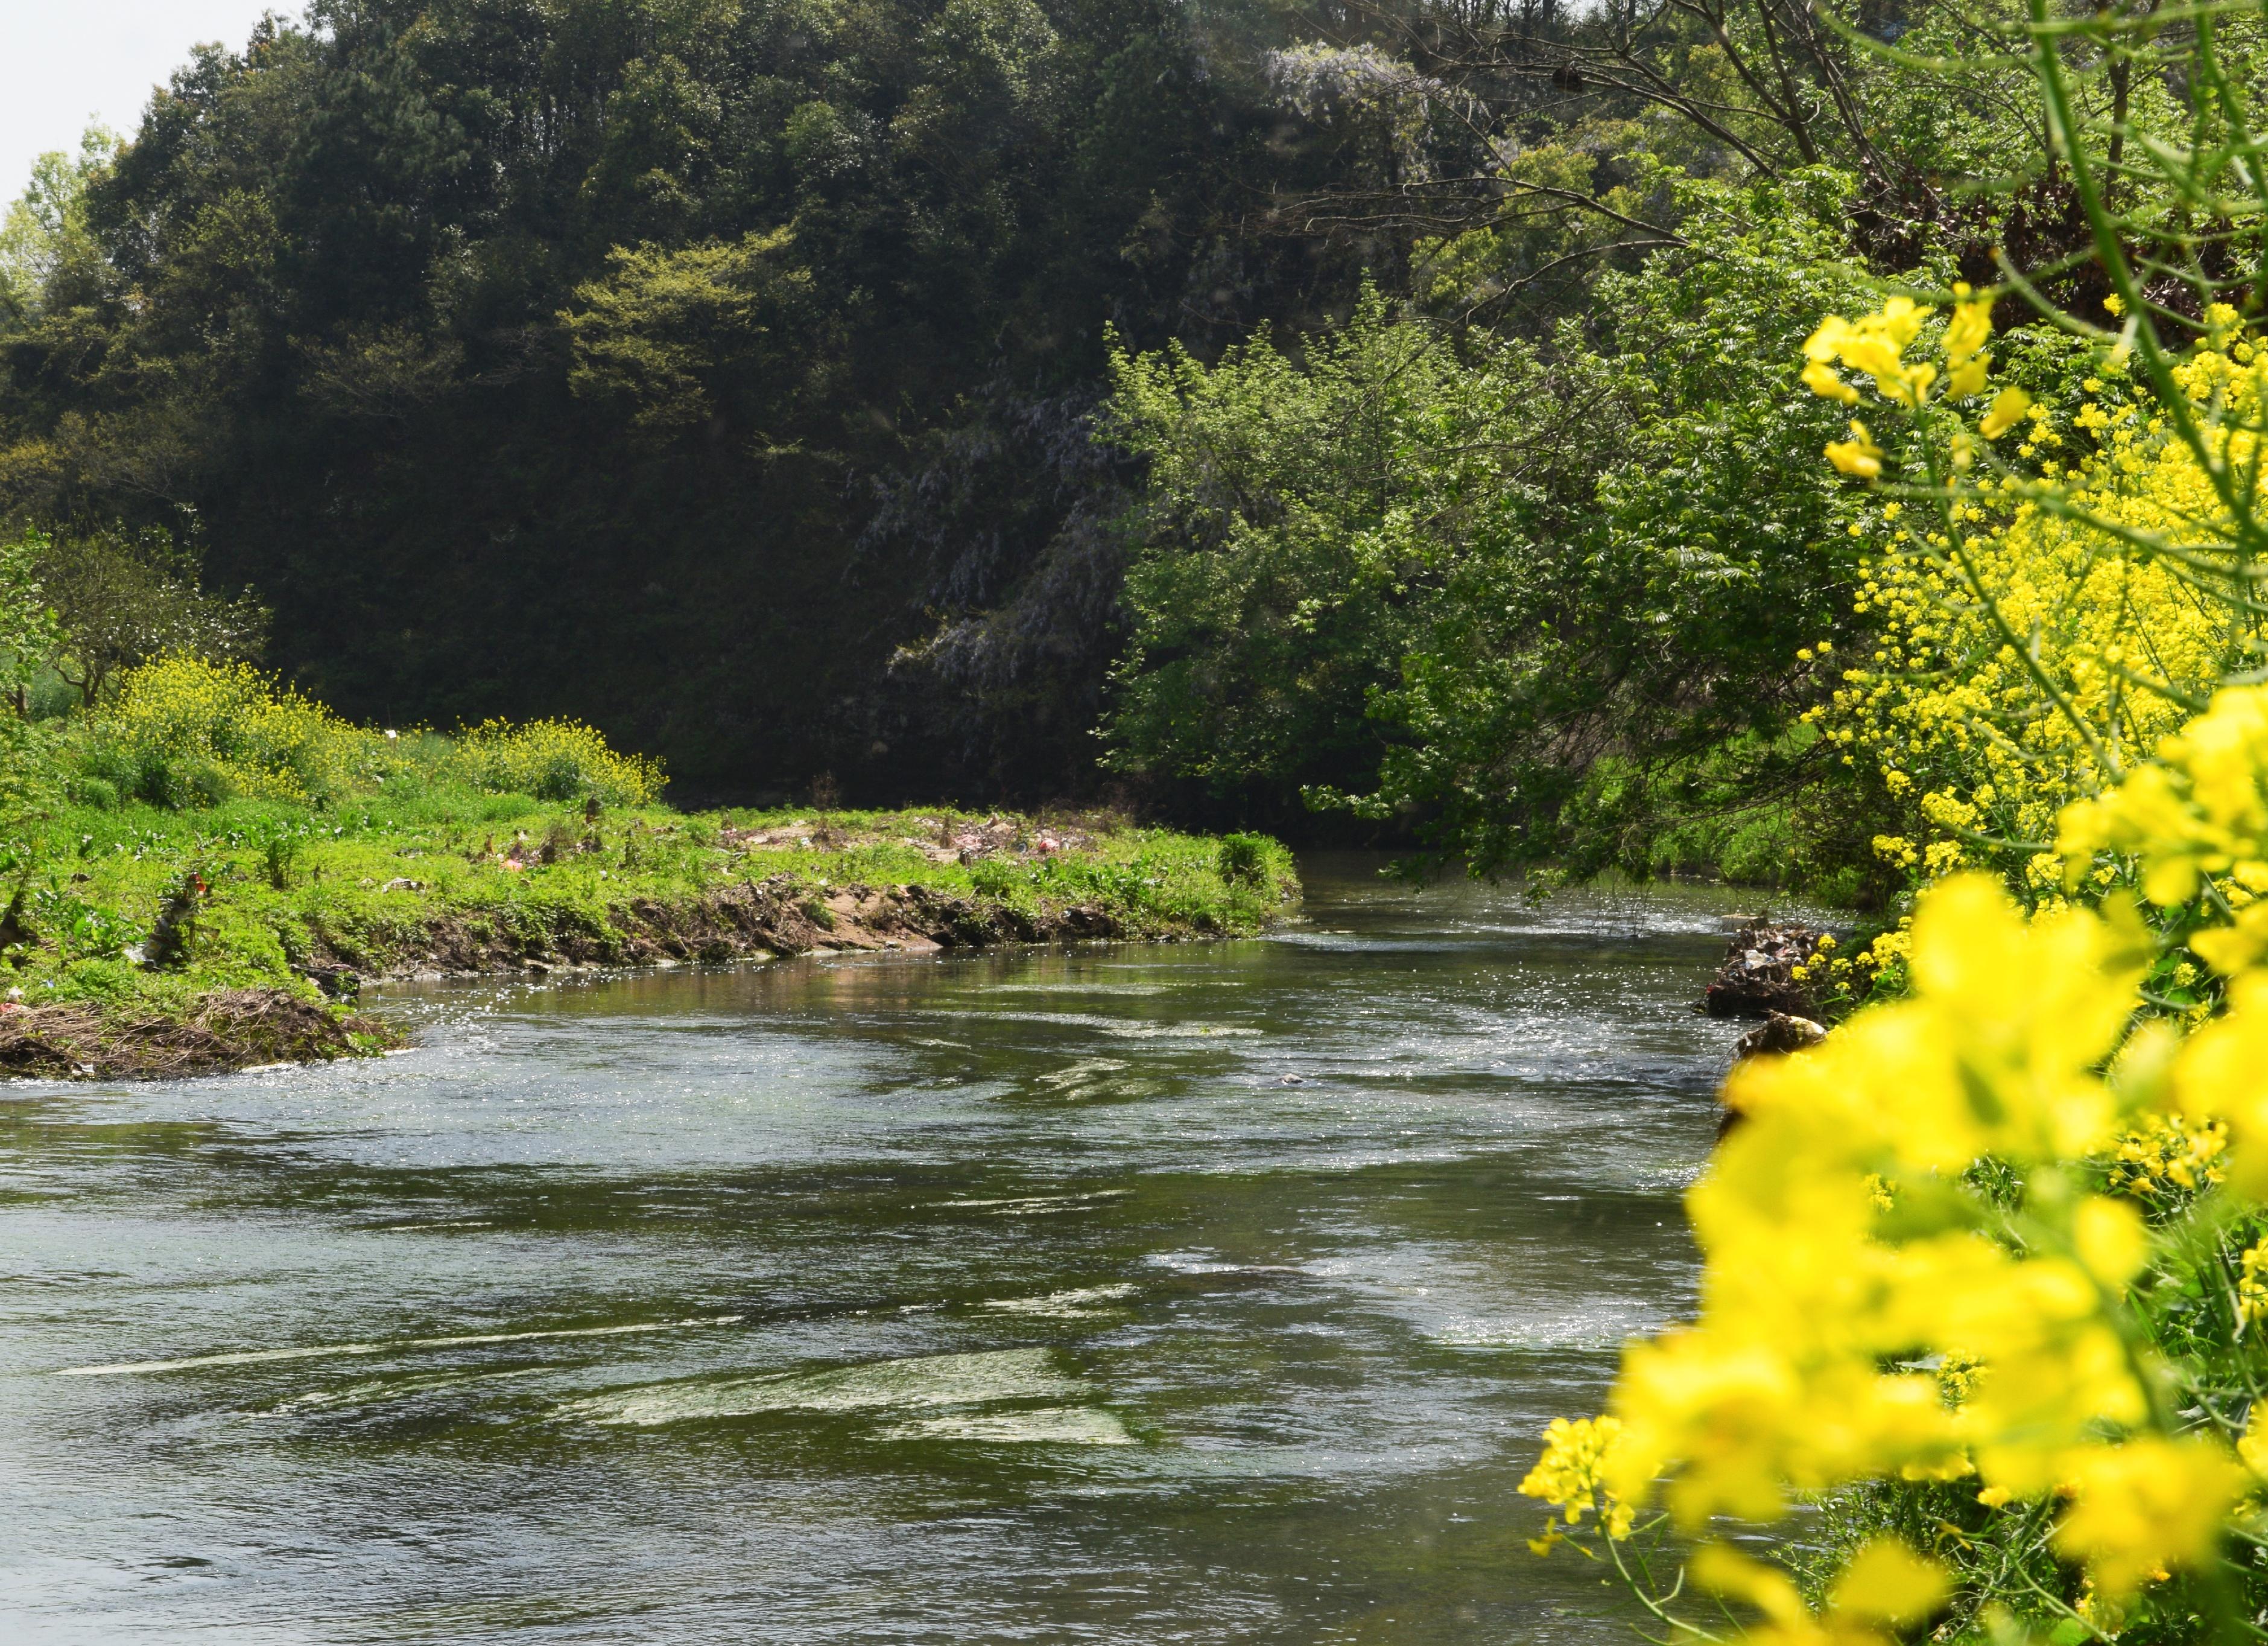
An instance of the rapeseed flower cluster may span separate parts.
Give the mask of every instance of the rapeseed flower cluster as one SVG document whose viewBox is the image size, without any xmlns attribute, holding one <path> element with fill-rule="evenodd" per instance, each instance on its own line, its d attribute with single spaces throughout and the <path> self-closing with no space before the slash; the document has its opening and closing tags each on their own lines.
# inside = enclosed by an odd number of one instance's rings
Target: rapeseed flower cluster
<svg viewBox="0 0 2268 1646">
<path fill-rule="evenodd" d="M 2038 404 L 2013 388 L 1997 396 L 1974 431 L 1987 441 L 2021 428 L 2014 461 L 1995 476 L 1956 483 L 1959 464 L 1940 465 L 1933 514 L 1891 497 L 1874 511 L 1857 609 L 1881 628 L 1874 653 L 1844 670 L 1831 703 L 1809 714 L 1852 764 L 1870 764 L 1913 816 L 1911 832 L 1880 837 L 1877 853 L 1925 882 L 1964 867 L 2009 867 L 2012 854 L 2030 855 L 2031 892 L 2054 897 L 2056 862 L 2039 853 L 2065 805 L 2102 790 L 2183 722 L 2194 705 L 2247 654 L 2240 557 L 2214 477 L 2192 445 L 2129 394 L 2122 371 L 2107 365 L 2070 407 Z M 2268 402 L 2268 358 L 2223 330 L 2178 368 L 2183 393 L 2216 411 L 2208 453 L 2246 461 Z M 1984 305 L 1962 301 L 1944 330 L 1949 382 L 1980 395 Z M 1895 299 L 1873 322 L 1826 321 L 1808 353 L 1857 330 L 1880 338 L 1918 336 L 1911 304 Z M 1884 397 L 1918 408 L 1912 365 Z M 1815 357 L 1804 377 L 1827 394 Z"/>
<path fill-rule="evenodd" d="M 1524 1495 L 1538 1497 L 1562 1512 L 1566 1526 L 1577 1526 L 1587 1514 L 1596 1511 L 1600 1525 L 1610 1538 L 1627 1538 L 1635 1516 L 1631 1504 L 1611 1491 L 1605 1484 L 1604 1464 L 1620 1436 L 1622 1424 L 1613 1417 L 1554 1419 L 1546 1429 L 1544 1453 L 1519 1487 Z M 1564 1539 L 1557 1526 L 1548 1526 L 1543 1536 L 1530 1541 L 1530 1549 L 1540 1555 Z"/>
<path fill-rule="evenodd" d="M 616 752 L 597 730 L 574 720 L 550 720 L 523 723 L 490 720 L 459 734 L 448 770 L 475 786 L 497 792 L 523 793 L 547 801 L 565 801 L 592 796 L 609 804 L 641 806 L 659 799 L 665 782 L 660 764 L 649 757 Z"/>
<path fill-rule="evenodd" d="M 1941 334 L 1945 369 L 1905 358 L 1930 316 L 1895 299 L 1875 316 L 1822 326 L 1803 373 L 1814 390 L 1855 404 L 1851 368 L 1910 419 L 1930 472 L 1925 522 L 1888 497 L 1865 597 L 1888 617 L 1881 653 L 1849 672 L 1823 727 L 1914 808 L 1913 831 L 1879 843 L 1926 882 L 1908 923 L 1837 966 L 1897 980 L 1812 1049 L 1742 1063 L 1723 1093 L 1740 1118 L 1687 1200 L 1705 1270 L 1693 1322 L 1627 1349 L 1605 1416 L 1554 1426 L 1544 1461 L 1522 1487 L 1562 1512 L 1542 1546 L 1587 1536 L 1613 1554 L 1659 1525 L 1703 1536 L 1723 1517 L 1768 1523 L 1800 1500 L 1848 1487 L 1928 1495 L 1929 1549 L 1870 1540 L 1808 1599 L 1784 1574 L 1705 1541 L 1686 1575 L 1760 1614 L 1756 1641 L 1886 1640 L 1955 1608 L 1939 1635 L 2031 1640 L 2015 1613 L 2062 1624 L 2056 1639 L 2109 1638 L 2142 1616 L 2244 1639 L 2263 1594 L 2251 1552 L 2268 1548 L 2268 1378 L 2253 1357 L 2268 1298 L 2268 685 L 2227 683 L 2248 653 L 2235 528 L 2211 470 L 2222 457 L 2249 461 L 2268 369 L 2229 324 L 2216 325 L 2176 377 L 2206 430 L 2177 437 L 2098 377 L 2074 411 L 1996 398 L 1981 419 L 1945 404 L 1984 395 L 1989 328 L 1965 292 Z M 2018 428 L 2036 472 L 1970 480 L 1959 457 Z"/>
<path fill-rule="evenodd" d="M 2074 880 L 2095 871 L 2103 858 L 2130 861 L 2138 867 L 2143 896 L 2161 907 L 2183 906 L 2201 897 L 2230 917 L 2229 926 L 2195 932 L 2189 947 L 2222 973 L 2235 975 L 2268 956 L 2268 691 L 2249 685 L 2216 692 L 2208 710 L 2159 744 L 2156 761 L 2140 767 L 2114 791 L 2070 806 L 2062 815 L 2057 848 Z"/>
<path fill-rule="evenodd" d="M 2206 1399 L 2202 1420 L 2180 1415 L 2198 1397 L 2138 1321 L 2134 1287 L 2169 1256 L 2132 1189 L 2141 1178 L 2209 1185 L 2225 1157 L 2242 1184 L 2268 1180 L 2268 1086 L 2230 1077 L 2230 1061 L 2268 1053 L 2268 996 L 2175 1046 L 2131 1034 L 2152 935 L 2132 908 L 2067 908 L 2029 919 L 1990 876 L 1953 876 L 1925 895 L 1910 929 L 1911 996 L 1858 1014 L 1813 1051 L 1746 1063 L 1728 1080 L 1725 1101 L 1742 1116 L 1687 1202 L 1705 1263 L 1700 1313 L 1692 1325 L 1629 1347 L 1604 1427 L 1555 1428 L 1553 1450 L 1524 1488 L 1557 1504 L 1642 1506 L 1658 1495 L 1679 1526 L 1699 1531 L 1718 1516 L 1769 1522 L 1800 1495 L 1867 1480 L 1958 1482 L 1983 1505 L 2056 1505 L 2055 1547 L 2116 1602 L 2161 1574 L 2209 1564 L 2252 1479 L 2237 1455 L 2243 1411 Z M 2007 1203 L 1977 1188 L 1972 1174 L 1989 1164 L 2021 1186 Z M 1915 1593 L 1944 1588 L 1945 1574 L 1916 1561 Z"/>
<path fill-rule="evenodd" d="M 2241 1255 L 2236 1285 L 2239 1313 L 2243 1325 L 2250 1326 L 2268 1316 L 2268 1243 L 2258 1243 L 2246 1249 Z"/>
<path fill-rule="evenodd" d="M 247 665 L 176 655 L 128 671 L 93 728 L 92 765 L 120 779 L 122 790 L 164 804 L 208 803 L 234 793 L 302 804 L 327 801 L 352 793 L 444 783 L 561 802 L 593 798 L 611 805 L 644 805 L 658 799 L 665 781 L 659 762 L 614 750 L 597 730 L 571 720 L 488 721 L 451 739 L 414 731 L 409 736 L 360 727 Z"/>
<path fill-rule="evenodd" d="M 2152 1208 L 2176 1206 L 2225 1180 L 2220 1159 L 2228 1147 L 2227 1126 L 2216 1119 L 2198 1120 L 2163 1112 L 2146 1116 L 2139 1126 L 2117 1140 L 2103 1166 L 2109 1188 Z"/>
<path fill-rule="evenodd" d="M 160 660 L 125 674 L 117 698 L 104 710 L 99 730 L 139 773 L 152 795 L 171 779 L 206 788 L 209 800 L 229 789 L 261 798 L 303 803 L 340 793 L 353 786 L 374 753 L 372 737 L 297 691 L 268 678 L 247 664 L 178 656 Z"/>
</svg>

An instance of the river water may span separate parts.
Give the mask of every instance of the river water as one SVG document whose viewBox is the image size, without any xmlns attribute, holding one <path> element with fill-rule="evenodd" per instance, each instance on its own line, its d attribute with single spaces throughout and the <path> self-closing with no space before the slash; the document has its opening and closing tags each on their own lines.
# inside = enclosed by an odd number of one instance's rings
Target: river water
<svg viewBox="0 0 2268 1646">
<path fill-rule="evenodd" d="M 1514 1492 L 1549 1417 L 1594 1410 L 1622 1340 L 1689 1307 L 1697 1270 L 1678 1197 L 1705 1161 L 1730 1028 L 1690 1014 L 1740 896 L 1691 889 L 1582 894 L 1534 910 L 1484 888 L 1396 889 L 1360 860 L 1310 860 L 1306 921 L 1262 941 L 963 956 L 814 959 L 741 971 L 389 992 L 379 1003 L 418 1025 L 417 1049 L 378 1062 L 158 1085 L 0 1088 L 0 1636 L 11 1642 L 1559 1642 L 1631 1639 L 1613 1594 L 1580 1558 L 1528 1554 L 1539 1507 Z"/>
</svg>

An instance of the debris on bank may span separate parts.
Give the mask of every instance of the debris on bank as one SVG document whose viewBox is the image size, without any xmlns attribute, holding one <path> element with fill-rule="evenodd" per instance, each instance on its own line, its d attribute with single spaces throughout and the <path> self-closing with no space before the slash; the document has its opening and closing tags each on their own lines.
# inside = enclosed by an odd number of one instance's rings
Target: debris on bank
<svg viewBox="0 0 2268 1646">
<path fill-rule="evenodd" d="M 84 1001 L 36 1007 L 9 1003 L 0 1009 L 0 1071 L 16 1077 L 75 1078 L 168 1078 L 214 1073 L 272 1064 L 315 1062 L 387 1049 L 402 1044 L 400 1034 L 376 1018 L 334 1010 L 281 988 L 254 988 L 212 991 L 197 998 L 193 1009 L 180 1016 L 145 1009 L 118 1014 Z"/>
<path fill-rule="evenodd" d="M 917 816 L 895 819 L 913 832 L 872 828 L 858 829 L 823 817 L 816 822 L 798 819 L 764 826 L 734 827 L 727 816 L 718 837 L 719 845 L 732 851 L 801 849 L 824 853 L 882 842 L 918 851 L 930 863 L 971 865 L 998 858 L 1039 859 L 1093 850 L 1097 842 L 1094 830 L 1073 823 L 1041 824 L 1020 816 L 994 814 L 981 821 L 972 818 Z"/>
<path fill-rule="evenodd" d="M 1798 922 L 1774 922 L 1766 915 L 1749 920 L 1733 934 L 1725 959 L 1705 992 L 1701 1008 L 1710 1016 L 1723 1018 L 1764 1018 L 1775 1014 L 1815 1021 L 1822 1010 L 1808 981 L 1793 975 L 1798 967 L 1808 969 L 1821 959 L 1822 931 Z"/>
</svg>

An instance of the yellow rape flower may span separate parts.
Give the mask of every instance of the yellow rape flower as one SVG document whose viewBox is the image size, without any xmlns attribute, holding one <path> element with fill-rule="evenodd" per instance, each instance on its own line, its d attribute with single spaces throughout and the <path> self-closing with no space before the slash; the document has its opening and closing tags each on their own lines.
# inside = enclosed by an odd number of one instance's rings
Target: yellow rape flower
<svg viewBox="0 0 2268 1646">
<path fill-rule="evenodd" d="M 2145 1116 L 2141 1126 L 2118 1139 L 2105 1170 L 2111 1189 L 2150 1204 L 2161 1204 L 2179 1194 L 2197 1192 L 2220 1182 L 2224 1174 L 2220 1161 L 2228 1148 L 2228 1127 L 2219 1120 L 2198 1120 L 2175 1114 L 2154 1113 Z"/>
<path fill-rule="evenodd" d="M 2268 687 L 2225 688 L 2214 695 L 2206 711 L 2159 742 L 2156 763 L 2139 769 L 2114 791 L 2070 806 L 2059 818 L 2058 849 L 2068 867 L 2087 864 L 2098 851 L 2119 852 L 2138 857 L 2143 865 L 2145 894 L 2154 903 L 2169 906 L 2190 900 L 2206 879 L 2235 874 L 2268 859 Z"/>
<path fill-rule="evenodd" d="M 2268 1316 L 2268 1242 L 2260 1242 L 2252 1245 L 2241 1254 L 2236 1285 L 2237 1308 L 2242 1323 L 2250 1325 Z"/>
<path fill-rule="evenodd" d="M 1991 299 L 1970 298 L 1965 282 L 1955 287 L 1956 301 L 1944 336 L 1948 371 L 1947 394 L 1962 399 L 1982 393 L 1986 385 L 1991 357 L 1981 351 L 1991 333 Z"/>
<path fill-rule="evenodd" d="M 2264 1428 L 2264 1419 L 2268 1419 L 2268 1406 L 2255 1404 L 2245 1432 L 2238 1438 L 2237 1450 L 2240 1459 L 2257 1477 L 2268 1480 L 2268 1428 Z"/>
<path fill-rule="evenodd" d="M 2255 973 L 2240 979 L 2230 991 L 2231 1010 L 2189 1037 L 2172 1067 L 2172 1090 L 2183 1111 L 2194 1119 L 2226 1121 L 2231 1140 L 2225 1170 L 2230 1187 L 2253 1199 L 2268 1192 L 2268 1083 L 2261 1080 L 2261 1071 L 2268 1068 L 2268 978 Z"/>
<path fill-rule="evenodd" d="M 1845 474 L 1868 479 L 1879 477 L 1882 471 L 1884 453 L 1874 443 L 1866 424 L 1853 418 L 1848 425 L 1852 438 L 1846 441 L 1827 443 L 1823 453 L 1837 469 Z"/>
<path fill-rule="evenodd" d="M 2147 750 L 2183 727 L 2185 698 L 2211 691 L 2242 638 L 2226 606 L 2198 597 L 2197 570 L 2160 561 L 2128 540 L 2176 535 L 2205 557 L 2222 506 L 2191 447 L 2161 430 L 2083 464 L 2071 484 L 2087 514 L 2047 510 L 1995 484 L 1954 503 L 1963 527 L 1958 563 L 1942 533 L 1911 546 L 1895 542 L 1870 565 L 1862 599 L 1886 625 L 1877 683 L 1861 699 L 1837 699 L 1827 727 L 1838 742 L 1847 730 L 1882 771 L 1922 778 L 1915 794 L 1932 797 L 1915 820 L 1927 829 L 1895 859 L 1926 878 L 1995 855 L 1977 837 L 2024 842 L 2051 836 L 2066 805 L 2104 790 L 2119 776 L 2102 757 L 2105 750 Z M 2220 757 L 2235 808 L 2258 763 L 2263 732 L 2237 724 L 2234 713 L 2215 718 L 2201 735 L 2235 742 Z M 2225 971 L 2268 954 L 2268 908 L 2205 941 Z M 2131 812 L 2190 803 L 2183 762 L 2168 776 L 2146 764 L 2118 807 Z M 2220 861 L 2195 871 L 2209 878 L 2256 861 L 2268 887 L 2268 843 L 2251 855 L 2199 838 L 2191 854 L 2217 853 Z M 2262 377 L 2229 390 L 2230 417 L 2268 417 Z M 2043 894 L 2054 886 L 2051 863 L 2011 865 Z M 2199 357 L 2190 365 L 2219 380 L 2225 357 Z M 2102 865 L 2070 858 L 2073 887 Z M 2097 851 L 2125 851 L 2098 827 Z M 2007 643 L 2007 631 L 2028 637 L 2029 657 Z M 2027 405 L 2024 421 L 2045 419 L 2047 408 Z M 2241 575 L 2232 550 L 2227 575 Z"/>
<path fill-rule="evenodd" d="M 1856 404 L 1859 398 L 1859 391 L 1851 386 L 1829 365 L 1822 361 L 1813 361 L 1806 365 L 1801 374 L 1801 380 L 1816 394 L 1823 397 L 1837 399 L 1846 405 Z"/>
<path fill-rule="evenodd" d="M 2025 391 L 2013 385 L 2003 388 L 1994 399 L 1978 426 L 1978 432 L 1987 439 L 1996 439 L 2022 418 L 2032 407 L 2032 397 Z"/>
<path fill-rule="evenodd" d="M 1932 311 L 1903 296 L 1889 299 L 1881 310 L 1853 321 L 1829 314 L 1806 342 L 1804 381 L 1816 393 L 1852 403 L 1857 395 L 1830 368 L 1835 362 L 1873 377 L 1878 392 L 1886 399 L 1909 407 L 1918 406 L 1937 373 L 1934 365 L 1906 363 L 1902 356 Z"/>
<path fill-rule="evenodd" d="M 1830 1591 L 1825 1613 L 1815 1617 L 1804 1604 L 1794 1584 L 1785 1574 L 1722 1543 L 1710 1543 L 1694 1553 L 1690 1574 L 1701 1589 L 1753 1607 L 1763 1618 L 1763 1627 L 1743 1636 L 1756 1646 L 1874 1646 L 1883 1639 L 1880 1628 L 1906 1627 L 1926 1619 L 1947 1595 L 1950 1585 L 1941 1567 L 1911 1552 L 1893 1539 L 1874 1539 L 1856 1554 Z"/>
<path fill-rule="evenodd" d="M 2169 1438 L 2146 1436 L 2116 1446 L 2090 1447 L 2075 1452 L 2066 1462 L 2073 1504 L 2055 1535 L 2059 1550 L 2087 1563 L 2097 1585 L 2115 1599 L 2130 1595 L 2144 1583 L 2174 1567 L 2195 1564 L 2215 1552 L 2223 1517 L 2245 1487 L 2245 1471 L 2220 1446 L 2199 1437 Z"/>
<path fill-rule="evenodd" d="M 1746 1116 L 1688 1201 L 1706 1262 L 1701 1317 L 1694 1326 L 1629 1349 L 1612 1407 L 1624 1427 L 1605 1471 L 1609 1486 L 1635 1501 L 1667 1472 L 1670 1507 L 1688 1522 L 1721 1512 L 1765 1519 L 1779 1512 L 1787 1486 L 1815 1487 L 1878 1472 L 1958 1475 L 1973 1455 L 1990 1483 L 2030 1496 L 2052 1486 L 2062 1454 L 2100 1424 L 2141 1421 L 2147 1405 L 2101 1298 L 2132 1274 L 2148 1246 L 2132 1207 L 2098 1196 L 2069 1208 L 2071 1256 L 2018 1257 L 1961 1229 L 1916 1225 L 1902 1244 L 1879 1240 L 1880 1188 L 1947 1179 L 1984 1155 L 2015 1166 L 2079 1157 L 2107 1144 L 2120 1128 L 2119 1099 L 2094 1070 L 2123 1031 L 2139 964 L 2131 933 L 2083 910 L 2028 924 L 1987 877 L 1962 876 L 1925 897 L 1910 934 L 1914 998 L 1858 1015 L 1805 1057 L 1746 1063 L 1728 1081 L 1727 1102 Z M 1971 1359 L 1984 1369 L 1957 1411 L 1948 1407 L 1935 1377 L 1885 1366 L 1886 1359 L 1932 1349 Z"/>
<path fill-rule="evenodd" d="M 1606 1536 L 1619 1539 L 1631 1535 L 1634 1507 L 1605 1485 L 1609 1459 L 1621 1436 L 1622 1424 L 1613 1416 L 1577 1419 L 1554 1419 L 1546 1430 L 1544 1453 L 1519 1486 L 1521 1494 L 1538 1498 L 1561 1510 L 1566 1526 L 1576 1526 L 1587 1513 L 1596 1511 Z M 1543 1538 L 1530 1541 L 1531 1549 L 1541 1555 L 1560 1539 L 1557 1531 L 1548 1531 Z"/>
</svg>

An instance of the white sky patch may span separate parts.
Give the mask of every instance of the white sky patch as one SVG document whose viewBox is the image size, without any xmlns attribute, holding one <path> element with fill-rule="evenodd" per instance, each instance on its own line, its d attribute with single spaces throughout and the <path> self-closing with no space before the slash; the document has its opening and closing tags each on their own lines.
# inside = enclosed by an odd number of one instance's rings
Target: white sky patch
<svg viewBox="0 0 2268 1646">
<path fill-rule="evenodd" d="M 0 0 L 0 201 L 12 201 L 23 192 L 36 157 L 49 151 L 76 151 L 83 129 L 96 121 L 130 138 L 156 86 L 168 83 L 196 43 L 219 43 L 240 52 L 255 24 L 269 9 L 296 18 L 300 8 L 291 0 Z"/>
</svg>

